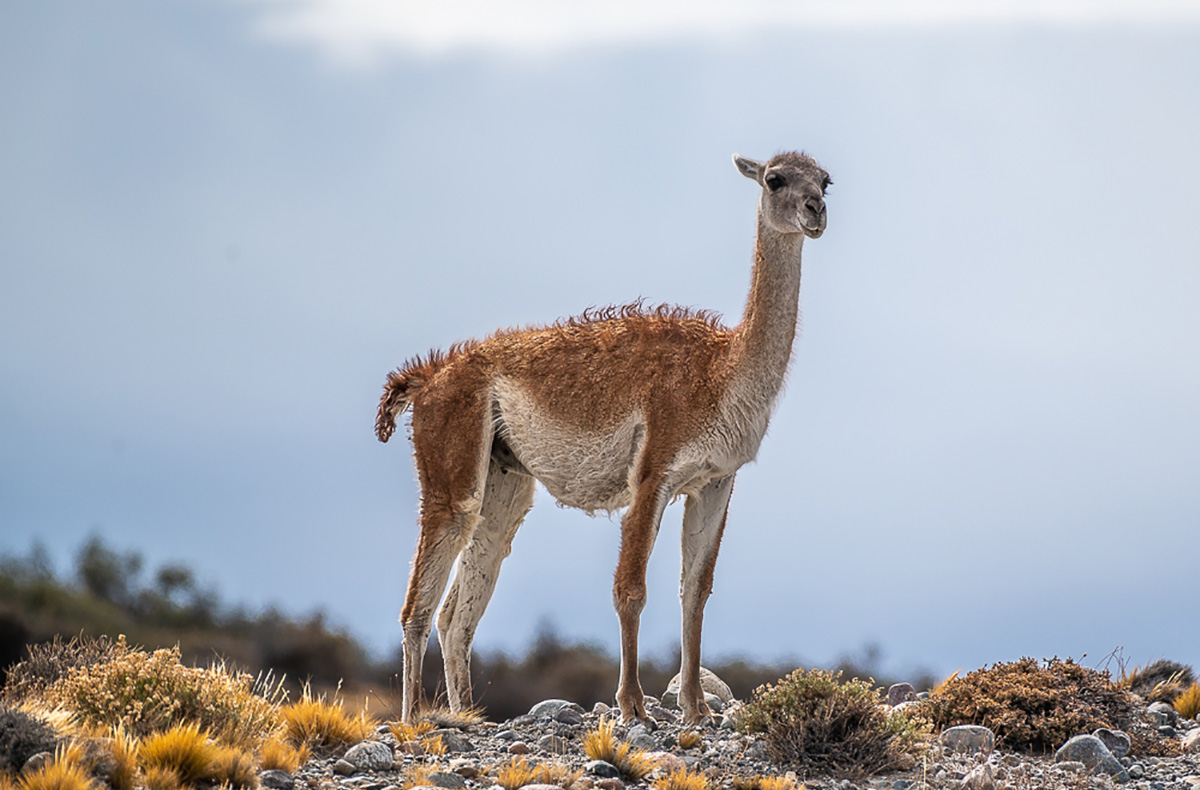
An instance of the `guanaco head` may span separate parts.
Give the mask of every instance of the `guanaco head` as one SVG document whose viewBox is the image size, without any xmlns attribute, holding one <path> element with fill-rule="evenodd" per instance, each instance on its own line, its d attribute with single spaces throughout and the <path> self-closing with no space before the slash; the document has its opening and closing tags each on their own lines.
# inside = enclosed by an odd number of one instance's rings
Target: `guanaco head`
<svg viewBox="0 0 1200 790">
<path fill-rule="evenodd" d="M 776 155 L 765 163 L 734 155 L 734 163 L 742 174 L 760 184 L 763 190 L 759 205 L 763 218 L 771 229 L 779 233 L 802 233 L 811 238 L 819 238 L 826 226 L 825 190 L 832 182 L 828 173 L 811 158 L 800 152 L 789 152 Z"/>
</svg>

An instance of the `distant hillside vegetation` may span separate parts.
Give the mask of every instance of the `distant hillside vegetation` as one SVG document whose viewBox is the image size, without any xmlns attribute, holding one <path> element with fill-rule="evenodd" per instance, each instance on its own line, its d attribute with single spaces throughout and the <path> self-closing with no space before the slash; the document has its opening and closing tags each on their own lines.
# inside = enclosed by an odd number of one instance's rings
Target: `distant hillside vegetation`
<svg viewBox="0 0 1200 790">
<path fill-rule="evenodd" d="M 26 656 L 26 646 L 79 635 L 118 637 L 150 649 L 178 645 L 185 662 L 202 666 L 222 658 L 253 674 L 269 670 L 285 677 L 295 693 L 305 681 L 320 689 L 340 686 L 351 694 L 368 694 L 372 705 L 390 705 L 399 690 L 400 653 L 375 661 L 347 630 L 331 625 L 322 612 L 299 617 L 270 608 L 253 614 L 243 607 L 226 605 L 213 587 L 200 584 L 191 568 L 172 562 L 147 572 L 140 553 L 116 551 L 94 534 L 77 551 L 71 575 L 56 574 L 44 545 L 35 543 L 26 556 L 0 555 L 0 686 L 7 675 L 7 668 Z M 493 720 L 505 720 L 527 712 L 534 703 L 554 696 L 589 705 L 595 701 L 612 702 L 619 674 L 616 658 L 595 645 L 563 643 L 546 625 L 522 658 L 513 658 L 501 653 L 472 656 L 474 695 Z M 756 686 L 774 681 L 795 669 L 792 665 L 765 665 L 734 659 L 709 666 L 744 700 Z M 647 693 L 659 695 L 678 668 L 678 657 L 643 661 L 640 676 Z M 878 655 L 869 649 L 860 660 L 845 659 L 837 666 L 851 676 L 872 677 L 883 686 L 890 682 L 875 672 Z M 442 686 L 440 655 L 434 641 L 425 664 L 425 692 L 436 699 Z M 930 677 L 905 678 L 919 687 L 931 685 Z"/>
</svg>

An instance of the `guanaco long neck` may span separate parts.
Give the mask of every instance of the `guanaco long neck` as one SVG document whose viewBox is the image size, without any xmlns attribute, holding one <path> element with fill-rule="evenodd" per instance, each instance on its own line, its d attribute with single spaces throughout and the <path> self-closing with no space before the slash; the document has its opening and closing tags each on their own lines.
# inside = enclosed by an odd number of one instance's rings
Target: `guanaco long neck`
<svg viewBox="0 0 1200 790">
<path fill-rule="evenodd" d="M 781 388 L 788 368 L 797 324 L 801 275 L 801 252 L 804 236 L 798 233 L 782 234 L 767 227 L 760 212 L 754 257 L 751 286 L 742 322 L 734 331 L 736 335 L 734 364 L 738 377 L 750 383 L 757 393 L 773 401 Z"/>
</svg>

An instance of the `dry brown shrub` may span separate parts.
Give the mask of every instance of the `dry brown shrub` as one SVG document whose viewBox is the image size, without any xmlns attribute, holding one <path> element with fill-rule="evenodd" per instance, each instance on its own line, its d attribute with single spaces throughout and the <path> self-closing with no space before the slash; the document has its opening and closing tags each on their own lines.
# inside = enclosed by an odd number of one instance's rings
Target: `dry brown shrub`
<svg viewBox="0 0 1200 790">
<path fill-rule="evenodd" d="M 1083 667 L 1070 660 L 1054 658 L 1041 663 L 1030 657 L 1013 662 L 996 664 L 950 680 L 936 688 L 920 707 L 938 729 L 960 724 L 979 724 L 989 727 L 1007 748 L 1040 752 L 1054 751 L 1075 734 L 1091 732 L 1100 727 L 1122 729 L 1129 723 L 1135 708 L 1134 700 L 1127 691 L 1112 681 L 1108 674 Z"/>
</svg>

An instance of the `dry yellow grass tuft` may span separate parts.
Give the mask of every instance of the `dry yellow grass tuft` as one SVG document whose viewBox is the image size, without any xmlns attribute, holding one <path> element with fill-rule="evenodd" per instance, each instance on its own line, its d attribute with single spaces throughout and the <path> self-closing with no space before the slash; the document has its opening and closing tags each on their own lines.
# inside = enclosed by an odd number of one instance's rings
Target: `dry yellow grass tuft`
<svg viewBox="0 0 1200 790">
<path fill-rule="evenodd" d="M 484 722 L 486 718 L 482 708 L 473 706 L 454 713 L 448 707 L 427 705 L 417 712 L 417 720 L 423 724 L 428 723 L 434 728 L 452 728 L 462 730 Z"/>
<path fill-rule="evenodd" d="M 179 790 L 183 787 L 179 774 L 169 767 L 161 766 L 148 768 L 143 771 L 143 783 L 146 790 Z"/>
<path fill-rule="evenodd" d="M 600 760 L 614 764 L 617 745 L 617 741 L 614 735 L 615 721 L 602 716 L 596 729 L 587 731 L 583 739 L 583 746 L 585 754 L 592 760 Z"/>
<path fill-rule="evenodd" d="M 535 769 L 534 783 L 552 785 L 568 790 L 572 790 L 584 775 L 582 769 L 573 769 L 562 763 L 539 764 Z"/>
<path fill-rule="evenodd" d="M 74 746 L 57 748 L 53 761 L 34 771 L 29 772 L 21 776 L 15 785 L 21 790 L 95 790 L 94 781 L 82 763 L 80 750 Z"/>
<path fill-rule="evenodd" d="M 643 750 L 633 748 L 629 743 L 619 742 L 614 734 L 615 721 L 602 717 L 596 729 L 585 734 L 583 741 L 584 750 L 590 759 L 608 762 L 616 767 L 625 781 L 639 781 L 656 768 L 657 762 Z"/>
<path fill-rule="evenodd" d="M 1178 714 L 1185 719 L 1195 719 L 1200 713 L 1200 684 L 1193 683 L 1178 694 L 1174 701 L 1173 705 Z"/>
<path fill-rule="evenodd" d="M 302 743 L 298 748 L 277 735 L 265 740 L 259 750 L 259 757 L 260 765 L 263 770 L 281 770 L 292 774 L 309 759 L 309 748 Z"/>
<path fill-rule="evenodd" d="M 430 777 L 437 770 L 437 766 L 426 764 L 417 764 L 406 775 L 402 786 L 402 790 L 410 790 L 415 787 L 430 785 L 431 783 Z"/>
<path fill-rule="evenodd" d="M 257 787 L 257 774 L 254 755 L 235 747 L 218 745 L 211 764 L 209 774 L 209 780 L 235 788 L 246 788 L 251 789 Z"/>
<path fill-rule="evenodd" d="M 149 736 L 142 741 L 139 751 L 140 761 L 144 770 L 159 769 L 170 769 L 178 778 L 180 783 L 189 785 L 212 779 L 215 762 L 219 753 L 218 747 L 210 741 L 198 725 L 193 723 L 178 726 L 164 732 Z"/>
<path fill-rule="evenodd" d="M 787 776 L 770 776 L 757 775 L 749 777 L 735 777 L 733 781 L 733 790 L 804 790 L 804 785 L 797 786 L 794 780 Z"/>
<path fill-rule="evenodd" d="M 534 783 L 536 778 L 536 770 L 523 758 L 513 757 L 509 764 L 503 766 L 498 770 L 495 783 L 506 790 L 515 790 L 528 784 Z"/>
<path fill-rule="evenodd" d="M 689 771 L 685 769 L 672 772 L 655 780 L 652 786 L 657 790 L 707 790 L 708 784 L 707 778 L 701 773 Z"/>
<path fill-rule="evenodd" d="M 281 709 L 280 716 L 285 736 L 295 745 L 305 745 L 318 753 L 363 741 L 374 733 L 375 721 L 364 712 L 356 715 L 347 713 L 340 700 L 328 701 L 324 696 L 314 697 L 307 688 L 300 700 Z"/>
<path fill-rule="evenodd" d="M 136 786 L 138 775 L 139 744 L 137 740 L 126 733 L 119 727 L 111 734 L 110 747 L 114 763 L 114 767 L 108 782 L 114 790 L 133 790 Z"/>
</svg>

